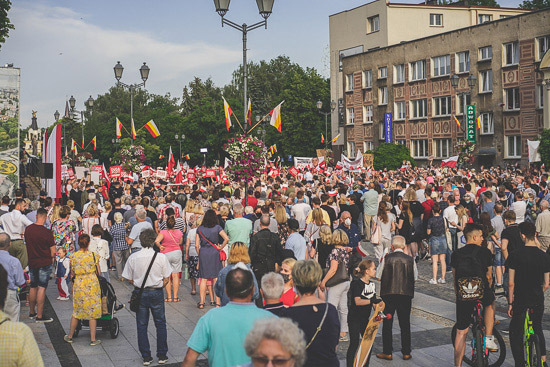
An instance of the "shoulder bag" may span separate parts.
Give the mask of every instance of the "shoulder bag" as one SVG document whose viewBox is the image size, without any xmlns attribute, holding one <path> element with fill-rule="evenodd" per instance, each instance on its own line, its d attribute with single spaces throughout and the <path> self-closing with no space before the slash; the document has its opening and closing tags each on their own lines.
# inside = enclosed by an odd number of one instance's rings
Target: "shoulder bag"
<svg viewBox="0 0 550 367">
<path fill-rule="evenodd" d="M 328 302 L 326 302 L 325 305 L 326 306 L 325 309 L 323 316 L 314 334 L 311 339 L 306 346 L 306 350 L 310 347 L 313 342 L 318 334 L 321 330 L 327 315 L 329 306 Z"/>
<path fill-rule="evenodd" d="M 131 294 L 131 297 L 129 302 L 131 311 L 136 312 L 139 310 L 142 294 L 149 274 L 158 252 L 155 251 L 152 259 L 146 272 L 145 277 L 141 286 L 139 290 L 138 289 L 134 289 Z"/>
<path fill-rule="evenodd" d="M 374 245 L 378 245 L 380 242 L 381 236 L 380 225 L 376 225 L 374 232 L 372 232 L 371 237 L 371 243 Z M 374 225 L 375 221 L 373 221 L 373 223 Z"/>
<path fill-rule="evenodd" d="M 225 261 L 227 258 L 227 254 L 221 249 L 220 249 L 204 236 L 201 231 L 199 226 L 199 228 L 197 229 L 201 237 L 206 241 L 213 247 L 217 250 L 219 251 L 220 261 Z"/>
<path fill-rule="evenodd" d="M 338 262 L 338 267 L 335 273 L 326 283 L 326 287 L 333 287 L 344 282 L 348 281 L 349 279 L 348 271 L 347 271 L 345 263 L 343 260 L 339 259 Z M 329 272 L 330 266 L 325 269 L 325 275 Z"/>
</svg>

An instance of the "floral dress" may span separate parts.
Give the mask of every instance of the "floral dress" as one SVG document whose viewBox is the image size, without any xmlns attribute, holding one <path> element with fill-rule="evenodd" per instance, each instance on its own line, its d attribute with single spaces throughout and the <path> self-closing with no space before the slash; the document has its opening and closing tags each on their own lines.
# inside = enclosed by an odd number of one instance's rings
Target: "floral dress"
<svg viewBox="0 0 550 367">
<path fill-rule="evenodd" d="M 68 219 L 69 220 L 61 220 L 55 221 L 52 225 L 52 230 L 55 240 L 56 248 L 63 247 L 69 257 L 73 254 L 75 250 L 76 236 L 76 232 L 77 228 L 75 224 L 72 220 Z"/>
<path fill-rule="evenodd" d="M 88 320 L 97 319 L 102 316 L 101 299 L 101 293 L 98 279 L 96 273 L 96 265 L 99 261 L 99 256 L 94 256 L 93 252 L 80 250 L 74 253 L 71 259 L 71 267 L 75 276 L 73 288 L 73 317 L 82 320 Z"/>
<path fill-rule="evenodd" d="M 345 247 L 335 247 L 331 252 L 327 258 L 326 263 L 326 268 L 330 268 L 331 262 L 333 260 L 335 260 L 339 262 L 343 262 L 345 265 L 346 269 L 349 269 L 349 254 Z"/>
</svg>

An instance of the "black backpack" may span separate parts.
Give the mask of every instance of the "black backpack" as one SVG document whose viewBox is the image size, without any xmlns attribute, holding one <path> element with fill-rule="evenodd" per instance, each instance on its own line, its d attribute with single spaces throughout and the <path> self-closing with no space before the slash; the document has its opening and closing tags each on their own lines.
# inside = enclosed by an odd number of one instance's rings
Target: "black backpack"
<svg viewBox="0 0 550 367">
<path fill-rule="evenodd" d="M 462 301 L 476 301 L 482 299 L 486 290 L 485 289 L 485 283 L 484 279 L 486 276 L 478 256 L 480 248 L 476 246 L 476 247 L 470 254 L 463 256 L 459 263 L 456 267 L 455 272 L 457 276 L 457 300 Z"/>
</svg>

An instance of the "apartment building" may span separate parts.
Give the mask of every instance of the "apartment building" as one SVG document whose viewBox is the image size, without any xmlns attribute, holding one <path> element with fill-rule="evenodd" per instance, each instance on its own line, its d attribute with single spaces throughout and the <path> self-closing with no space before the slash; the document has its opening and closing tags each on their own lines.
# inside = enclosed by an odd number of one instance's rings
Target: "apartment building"
<svg viewBox="0 0 550 367">
<path fill-rule="evenodd" d="M 547 85 L 540 70 L 540 63 L 550 46 L 550 10 L 546 9 L 498 20 L 376 49 L 342 58 L 343 121 L 340 122 L 345 151 L 352 152 L 358 148 L 364 151 L 374 149 L 384 138 L 384 113 L 392 113 L 393 125 L 393 141 L 408 146 L 413 157 L 421 162 L 433 158 L 437 161 L 456 154 L 456 141 L 465 138 L 464 105 L 475 105 L 475 118 L 480 117 L 481 127 L 475 131 L 477 164 L 501 164 L 527 160 L 527 139 L 534 139 L 543 130 L 543 108 L 549 108 Z M 454 117 L 461 123 L 460 129 Z M 458 86 L 453 86 L 453 78 Z"/>
</svg>

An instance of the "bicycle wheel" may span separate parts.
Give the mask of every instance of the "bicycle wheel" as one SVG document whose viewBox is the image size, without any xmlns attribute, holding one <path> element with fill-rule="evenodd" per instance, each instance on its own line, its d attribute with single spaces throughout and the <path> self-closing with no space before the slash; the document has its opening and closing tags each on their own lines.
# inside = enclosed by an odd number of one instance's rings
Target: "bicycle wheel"
<svg viewBox="0 0 550 367">
<path fill-rule="evenodd" d="M 487 358 L 487 367 L 499 367 L 503 364 L 506 357 L 506 346 L 504 340 L 501 335 L 495 327 L 493 330 L 493 334 L 495 341 L 499 347 L 499 350 L 495 352 L 488 351 Z"/>
<path fill-rule="evenodd" d="M 540 343 L 538 337 L 538 335 L 534 334 L 529 338 L 528 346 L 529 350 L 529 366 L 532 367 L 541 367 L 543 366 L 541 356 Z"/>
<path fill-rule="evenodd" d="M 466 334 L 465 345 L 465 352 L 463 358 L 463 362 L 469 366 L 476 367 L 481 366 L 485 367 L 483 365 L 477 364 L 478 359 L 476 355 L 476 349 L 475 347 L 479 339 L 475 339 L 472 328 L 470 328 Z M 451 338 L 453 346 L 454 347 L 456 337 L 457 329 L 456 324 L 452 330 L 451 334 Z M 483 361 L 483 358 L 480 359 Z"/>
<path fill-rule="evenodd" d="M 480 328 L 473 328 L 473 333 L 475 338 L 471 348 L 475 349 L 474 353 L 474 357 L 473 366 L 478 367 L 487 367 L 485 355 L 485 351 L 484 334 Z"/>
</svg>

